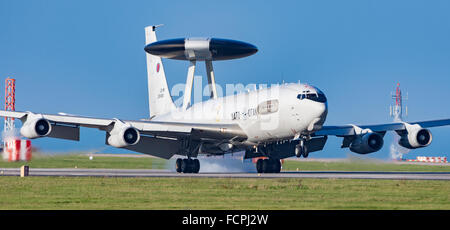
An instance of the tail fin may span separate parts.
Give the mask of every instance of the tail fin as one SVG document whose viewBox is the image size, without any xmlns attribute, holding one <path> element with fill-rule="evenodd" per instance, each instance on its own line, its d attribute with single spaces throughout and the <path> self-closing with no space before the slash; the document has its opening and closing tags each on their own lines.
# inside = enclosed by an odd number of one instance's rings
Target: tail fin
<svg viewBox="0 0 450 230">
<path fill-rule="evenodd" d="M 167 113 L 175 109 L 175 105 L 171 97 L 166 78 L 161 58 L 150 54 L 146 53 L 147 70 L 148 78 L 148 84 L 149 106 L 150 118 L 156 115 L 159 115 Z M 146 45 L 157 41 L 155 29 L 159 26 L 149 26 L 145 28 L 146 38 Z"/>
</svg>

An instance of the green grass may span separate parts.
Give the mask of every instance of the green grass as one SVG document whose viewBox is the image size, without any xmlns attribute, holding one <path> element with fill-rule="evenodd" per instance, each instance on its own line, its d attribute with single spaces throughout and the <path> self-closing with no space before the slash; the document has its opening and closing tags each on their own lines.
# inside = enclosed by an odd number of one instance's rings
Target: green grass
<svg viewBox="0 0 450 230">
<path fill-rule="evenodd" d="M 97 177 L 0 177 L 0 209 L 140 209 L 254 209 L 258 210 L 269 209 L 367 209 L 450 209 L 450 182 L 446 181 L 383 180 L 329 179 L 260 179 L 200 178 L 119 178 Z"/>
<path fill-rule="evenodd" d="M 287 160 L 283 165 L 283 170 L 296 171 L 297 169 L 300 171 L 378 171 L 401 172 L 406 172 L 410 171 L 421 172 L 450 172 L 450 165 L 446 164 L 424 165 L 426 164 L 402 164 L 385 162 L 377 161 L 373 161 L 353 160 L 342 162 L 329 162 L 307 161 L 301 161 Z"/>
<path fill-rule="evenodd" d="M 14 177 L 0 176 L 0 209 L 297 209 L 446 209 L 450 209 L 450 181 L 444 181 L 328 179 L 267 179 L 257 178 L 253 179 L 223 178 L 124 178 L 102 177 Z M 114 157 L 94 155 L 94 159 L 90 161 L 88 156 L 82 154 L 60 155 L 43 155 L 35 154 L 32 161 L 25 164 L 33 168 L 102 168 L 135 169 L 166 168 L 169 162 L 158 158 L 142 157 Z M 433 171 L 449 172 L 450 167 L 442 165 L 412 165 L 362 161 L 334 162 L 299 161 L 287 160 L 283 166 L 284 170 L 317 171 Z M 24 162 L 0 162 L 0 168 L 19 168 Z"/>
<path fill-rule="evenodd" d="M 47 155 L 40 155 L 36 154 L 30 162 L 10 162 L 0 161 L 0 168 L 18 168 L 25 164 L 33 168 L 102 168 L 125 169 L 163 169 L 166 167 L 167 161 L 163 159 L 147 157 L 120 157 L 94 156 L 93 160 L 89 159 L 88 155 L 82 154 Z"/>
<path fill-rule="evenodd" d="M 174 163 L 163 159 L 148 157 L 115 157 L 96 155 L 94 154 L 93 160 L 89 160 L 88 156 L 84 154 L 45 155 L 35 154 L 30 162 L 5 162 L 0 160 L 0 168 L 18 168 L 25 164 L 33 168 L 103 168 L 126 169 L 157 169 L 172 168 Z M 329 162 L 307 161 L 286 160 L 283 166 L 283 170 L 296 171 L 297 169 L 300 171 L 407 171 L 436 172 L 450 172 L 450 167 L 448 164 L 444 165 L 440 164 L 433 165 L 413 164 L 401 164 L 389 163 L 378 161 L 350 160 L 343 162 Z"/>
</svg>

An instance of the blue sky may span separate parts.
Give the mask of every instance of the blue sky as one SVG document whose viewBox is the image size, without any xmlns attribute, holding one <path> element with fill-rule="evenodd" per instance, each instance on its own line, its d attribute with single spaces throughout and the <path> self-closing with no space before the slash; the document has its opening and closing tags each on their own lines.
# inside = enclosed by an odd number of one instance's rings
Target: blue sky
<svg viewBox="0 0 450 230">
<path fill-rule="evenodd" d="M 252 83 L 305 82 L 319 87 L 328 97 L 329 112 L 326 124 L 333 125 L 353 123 L 358 124 L 372 124 L 390 122 L 389 112 L 390 94 L 398 81 L 409 95 L 407 120 L 415 121 L 450 117 L 450 109 L 448 105 L 450 74 L 450 1 L 444 1 L 276 1 L 62 1 L 14 1 L 0 0 L 0 77 L 16 77 L 16 110 L 49 113 L 63 112 L 88 116 L 130 119 L 140 119 L 148 116 L 148 107 L 144 42 L 144 26 L 165 23 L 158 33 L 160 39 L 209 36 L 242 40 L 256 45 L 260 50 L 256 55 L 240 60 L 215 62 L 214 67 L 218 84 L 235 83 L 248 84 Z M 81 142 L 47 139 L 33 140 L 34 145 L 53 151 L 81 149 L 85 150 L 118 151 L 104 146 L 104 133 L 97 130 L 82 129 Z M 419 155 L 448 156 L 450 127 L 433 128 L 433 142 L 430 147 L 411 151 L 407 157 L 412 158 Z M 170 87 L 185 80 L 188 63 L 167 59 L 164 64 Z M 346 149 L 340 149 L 341 138 L 330 137 L 324 151 L 312 153 L 312 157 L 346 157 L 355 154 Z M 383 150 L 368 157 L 385 158 L 389 156 L 389 144 L 392 137 L 387 134 Z M 196 75 L 206 75 L 201 64 Z"/>
</svg>

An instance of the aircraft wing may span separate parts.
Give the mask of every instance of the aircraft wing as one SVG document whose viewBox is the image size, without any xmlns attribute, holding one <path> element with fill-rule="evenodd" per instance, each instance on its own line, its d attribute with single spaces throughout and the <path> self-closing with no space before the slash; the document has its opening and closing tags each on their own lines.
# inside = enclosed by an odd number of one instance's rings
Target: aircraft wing
<svg viewBox="0 0 450 230">
<path fill-rule="evenodd" d="M 126 120 L 97 118 L 69 115 L 37 114 L 29 112 L 0 111 L 0 116 L 16 118 L 20 119 L 25 124 L 26 120 L 37 119 L 46 119 L 51 125 L 51 130 L 47 137 L 59 138 L 79 141 L 79 127 L 96 128 L 107 132 L 106 138 L 108 138 L 116 123 L 125 124 L 138 130 L 140 134 L 140 141 L 136 144 L 123 147 L 134 151 L 149 154 L 168 159 L 173 155 L 178 153 L 181 143 L 180 139 L 188 139 L 196 141 L 204 140 L 227 141 L 225 140 L 242 141 L 248 138 L 237 124 L 217 124 L 195 123 L 168 122 L 145 120 Z"/>
<path fill-rule="evenodd" d="M 441 119 L 439 120 L 435 120 L 415 122 L 398 122 L 385 124 L 369 125 L 353 125 L 331 126 L 323 126 L 322 129 L 314 133 L 316 137 L 317 136 L 335 135 L 336 136 L 347 136 L 356 135 L 357 133 L 355 126 L 364 129 L 369 129 L 375 132 L 383 133 L 387 131 L 401 131 L 406 130 L 406 124 L 413 125 L 419 125 L 423 128 L 428 128 L 433 127 L 450 125 L 450 119 Z"/>
</svg>

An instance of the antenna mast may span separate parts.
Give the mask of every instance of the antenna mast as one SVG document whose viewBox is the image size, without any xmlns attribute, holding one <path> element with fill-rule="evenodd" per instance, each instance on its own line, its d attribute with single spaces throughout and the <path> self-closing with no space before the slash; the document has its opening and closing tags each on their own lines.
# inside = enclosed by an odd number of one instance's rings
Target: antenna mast
<svg viewBox="0 0 450 230">
<path fill-rule="evenodd" d="M 5 111 L 15 111 L 15 79 L 13 79 L 8 77 L 5 81 Z M 5 117 L 4 131 L 5 133 L 12 132 L 14 129 L 14 118 L 9 117 Z M 4 142 L 7 140 L 3 140 Z"/>
<path fill-rule="evenodd" d="M 408 94 L 405 95 L 407 96 L 403 96 L 400 87 L 400 83 L 397 83 L 397 86 L 395 92 L 393 92 L 392 91 L 391 96 L 393 100 L 394 98 L 395 104 L 391 105 L 390 108 L 390 116 L 394 118 L 394 121 L 401 121 L 403 117 L 408 115 L 408 110 L 407 106 L 403 104 L 404 99 L 405 100 L 408 100 Z M 405 112 L 403 115 L 403 107 Z"/>
</svg>

